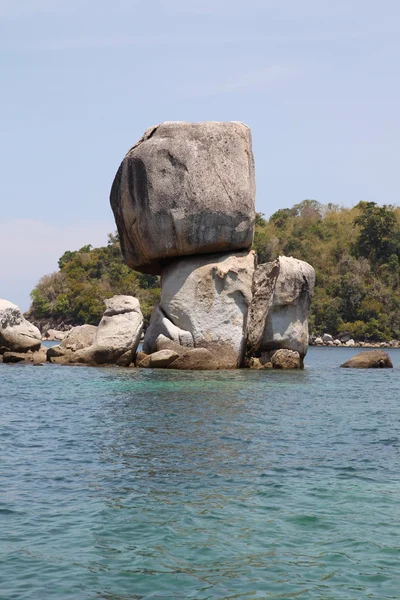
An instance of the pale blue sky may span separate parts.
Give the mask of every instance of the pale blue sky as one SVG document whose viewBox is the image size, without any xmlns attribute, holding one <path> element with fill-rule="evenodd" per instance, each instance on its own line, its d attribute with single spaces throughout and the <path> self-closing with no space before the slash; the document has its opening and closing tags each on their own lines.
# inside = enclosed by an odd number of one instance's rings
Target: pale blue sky
<svg viewBox="0 0 400 600">
<path fill-rule="evenodd" d="M 0 245 L 2 260 L 0 272 L 0 296 L 28 308 L 29 293 L 40 276 L 56 269 L 58 256 L 66 249 L 75 249 L 87 243 L 105 244 L 107 232 L 116 229 L 107 198 L 114 174 L 126 151 L 150 125 L 166 120 L 240 120 L 252 127 L 257 181 L 257 209 L 267 215 L 307 198 L 351 206 L 361 199 L 398 204 L 399 189 L 398 166 L 400 152 L 400 82 L 399 78 L 400 2 L 396 0 L 201 0 L 0 0 L 1 143 L 0 148 Z"/>
</svg>

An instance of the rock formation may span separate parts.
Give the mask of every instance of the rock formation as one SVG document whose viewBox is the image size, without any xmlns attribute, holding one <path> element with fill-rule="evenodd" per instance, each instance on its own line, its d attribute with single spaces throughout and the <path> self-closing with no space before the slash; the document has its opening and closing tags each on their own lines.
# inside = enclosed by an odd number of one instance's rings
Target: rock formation
<svg viewBox="0 0 400 600">
<path fill-rule="evenodd" d="M 105 301 L 106 309 L 98 327 L 90 325 L 84 325 L 71 329 L 60 345 L 49 348 L 47 355 L 48 360 L 52 362 L 71 363 L 108 364 L 116 364 L 127 367 L 133 360 L 141 337 L 143 325 L 143 318 L 138 300 L 132 296 L 117 295 Z"/>
<path fill-rule="evenodd" d="M 254 232 L 255 211 L 254 206 L 255 184 L 250 130 L 242 123 L 199 123 L 167 122 L 147 130 L 143 137 L 126 155 L 115 177 L 110 198 L 119 233 L 124 259 L 129 266 L 142 272 L 161 274 L 161 303 L 154 309 L 137 365 L 144 368 L 217 369 L 234 368 L 256 363 L 265 368 L 301 368 L 308 345 L 308 314 L 314 286 L 314 269 L 309 265 L 293 258 L 281 257 L 272 263 L 256 266 L 256 257 L 250 249 Z"/>
<path fill-rule="evenodd" d="M 259 265 L 256 269 L 253 284 L 253 296 L 250 308 L 248 331 L 248 355 L 253 356 L 259 356 L 263 352 L 282 349 L 298 352 L 302 360 L 308 350 L 308 317 L 315 284 L 315 273 L 313 268 L 307 263 L 294 258 L 281 256 L 274 262 Z"/>
<path fill-rule="evenodd" d="M 250 248 L 253 238 L 255 215 L 255 180 L 250 129 L 240 122 L 207 122 L 201 123 L 167 122 L 150 128 L 126 155 L 116 175 L 111 192 L 111 204 L 114 214 L 125 260 L 130 267 L 146 273 L 161 273 L 164 265 L 172 258 L 198 254 L 235 251 Z"/>
<path fill-rule="evenodd" d="M 22 353 L 39 350 L 41 345 L 41 335 L 39 329 L 26 320 L 18 306 L 6 300 L 0 299 L 0 353 L 2 354 L 7 351 L 12 352 Z"/>
</svg>

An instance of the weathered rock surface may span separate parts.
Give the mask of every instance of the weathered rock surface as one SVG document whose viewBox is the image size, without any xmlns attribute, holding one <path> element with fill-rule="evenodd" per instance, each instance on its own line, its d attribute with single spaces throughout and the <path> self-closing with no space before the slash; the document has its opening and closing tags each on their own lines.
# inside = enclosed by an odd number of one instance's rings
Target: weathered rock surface
<svg viewBox="0 0 400 600">
<path fill-rule="evenodd" d="M 299 353 L 302 359 L 308 350 L 308 316 L 315 283 L 315 273 L 313 267 L 307 263 L 294 258 L 281 256 L 277 261 L 257 266 L 253 289 L 253 296 L 248 327 L 248 354 L 256 356 L 262 352 L 280 349 L 292 350 Z"/>
<path fill-rule="evenodd" d="M 125 157 L 118 171 L 113 184 L 110 198 L 120 238 L 124 259 L 131 268 L 147 273 L 161 273 L 163 267 L 170 258 L 205 253 L 226 252 L 250 248 L 253 240 L 255 213 L 255 181 L 250 129 L 240 122 L 206 122 L 200 123 L 166 122 L 147 130 L 142 139 L 134 145 Z"/>
<path fill-rule="evenodd" d="M 39 349 L 41 345 L 41 334 L 39 329 L 26 320 L 18 306 L 4 299 L 0 299 L 0 346 L 3 354 L 5 351 L 18 352 L 26 352 L 30 350 L 34 351 Z"/>
<path fill-rule="evenodd" d="M 166 350 L 161 350 L 149 355 L 145 358 L 139 363 L 138 362 L 138 367 L 143 368 L 167 368 L 177 359 L 179 355 L 175 352 L 171 350 L 165 349 Z"/>
<path fill-rule="evenodd" d="M 150 321 L 150 324 L 146 332 L 143 343 L 143 351 L 147 353 L 155 352 L 158 348 L 156 346 L 156 342 L 160 335 L 161 335 L 181 345 L 189 348 L 194 346 L 193 337 L 191 333 L 176 326 L 165 314 L 158 304 L 153 311 Z"/>
<path fill-rule="evenodd" d="M 59 346 L 53 346 L 51 349 L 64 353 L 68 351 L 73 352 L 84 349 L 92 345 L 95 339 L 97 328 L 96 326 L 86 324 L 72 328 L 67 334 Z"/>
<path fill-rule="evenodd" d="M 300 356 L 299 352 L 294 351 L 285 349 L 280 349 L 272 353 L 271 357 L 272 369 L 303 369 L 303 362 Z"/>
<path fill-rule="evenodd" d="M 205 348 L 194 348 L 188 350 L 176 359 L 169 365 L 168 369 L 193 370 L 214 370 L 224 368 L 219 361 L 217 356 Z"/>
<path fill-rule="evenodd" d="M 4 363 L 18 363 L 22 362 L 28 364 L 32 364 L 37 365 L 46 362 L 46 354 L 48 349 L 44 346 L 40 346 L 39 350 L 33 351 L 30 350 L 26 352 L 5 352 L 2 357 Z"/>
<path fill-rule="evenodd" d="M 117 364 L 121 366 L 127 366 L 133 361 L 133 357 L 136 352 L 140 340 L 143 327 L 143 316 L 141 312 L 139 302 L 135 297 L 119 295 L 105 301 L 106 309 L 100 322 L 96 330 L 95 337 L 92 345 L 77 355 L 77 360 L 81 362 L 92 362 L 98 364 Z"/>
<path fill-rule="evenodd" d="M 246 252 L 195 256 L 175 261 L 166 267 L 163 273 L 160 307 L 169 320 L 182 330 L 190 332 L 193 338 L 195 348 L 205 348 L 218 358 L 220 368 L 235 368 L 243 364 L 246 342 L 246 328 L 248 309 L 251 302 L 251 292 L 255 263 L 254 252 Z"/>
<path fill-rule="evenodd" d="M 382 350 L 374 350 L 370 351 L 362 352 L 354 356 L 343 364 L 340 366 L 343 368 L 393 368 L 393 365 L 388 353 Z"/>
</svg>

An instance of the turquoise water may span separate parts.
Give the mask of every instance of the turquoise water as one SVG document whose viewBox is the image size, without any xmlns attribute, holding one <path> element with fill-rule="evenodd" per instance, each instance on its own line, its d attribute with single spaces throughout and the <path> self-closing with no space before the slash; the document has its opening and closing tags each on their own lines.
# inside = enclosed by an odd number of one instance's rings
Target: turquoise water
<svg viewBox="0 0 400 600">
<path fill-rule="evenodd" d="M 0 599 L 64 599 L 79 600 L 295 598 L 301 600 L 400 599 L 400 350 L 390 352 L 396 369 L 363 371 L 338 369 L 339 364 L 357 352 L 352 349 L 310 349 L 305 372 L 183 372 L 51 366 L 0 365 Z"/>
</svg>

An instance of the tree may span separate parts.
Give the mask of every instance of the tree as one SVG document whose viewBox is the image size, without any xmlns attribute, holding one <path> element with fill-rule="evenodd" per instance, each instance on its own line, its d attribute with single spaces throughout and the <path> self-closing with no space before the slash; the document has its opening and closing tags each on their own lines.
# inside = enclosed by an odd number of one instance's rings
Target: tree
<svg viewBox="0 0 400 600">
<path fill-rule="evenodd" d="M 361 201 L 356 207 L 359 212 L 358 216 L 354 219 L 354 225 L 360 227 L 354 250 L 357 256 L 362 256 L 371 260 L 374 265 L 387 260 L 393 252 L 393 238 L 397 228 L 397 221 L 393 206 L 389 205 L 384 205 L 380 207 L 374 202 L 367 202 Z"/>
</svg>

